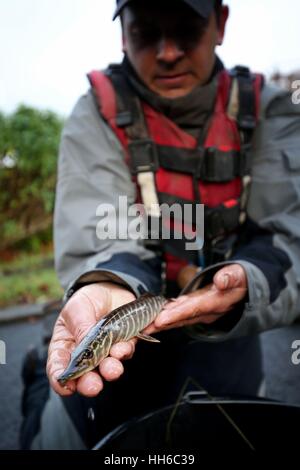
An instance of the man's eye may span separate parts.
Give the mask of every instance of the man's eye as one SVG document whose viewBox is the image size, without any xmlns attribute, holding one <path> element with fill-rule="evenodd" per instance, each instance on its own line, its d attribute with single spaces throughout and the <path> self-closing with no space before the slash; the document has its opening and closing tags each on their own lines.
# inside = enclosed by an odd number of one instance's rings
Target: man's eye
<svg viewBox="0 0 300 470">
<path fill-rule="evenodd" d="M 139 36 L 141 33 L 139 28 L 135 27 L 136 28 L 132 28 L 130 31 L 131 36 Z"/>
<path fill-rule="evenodd" d="M 150 26 L 141 26 L 139 27 L 135 27 L 130 30 L 130 34 L 133 40 L 136 40 L 144 44 L 154 43 L 159 40 L 160 34 L 161 34 L 159 30 Z"/>
<path fill-rule="evenodd" d="M 198 40 L 202 37 L 206 30 L 206 25 L 204 24 L 200 26 L 190 25 L 190 28 L 186 25 L 179 30 L 179 36 L 183 38 L 190 41 L 194 41 Z"/>
</svg>

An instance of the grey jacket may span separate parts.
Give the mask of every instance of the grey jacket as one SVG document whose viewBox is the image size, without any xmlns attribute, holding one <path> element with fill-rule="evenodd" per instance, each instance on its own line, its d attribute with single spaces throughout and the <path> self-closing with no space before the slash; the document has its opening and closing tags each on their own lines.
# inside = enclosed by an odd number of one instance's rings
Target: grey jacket
<svg viewBox="0 0 300 470">
<path fill-rule="evenodd" d="M 196 327 L 189 330 L 191 334 L 208 341 L 218 341 L 255 333 L 292 323 L 300 313 L 300 105 L 293 105 L 289 93 L 267 85 L 263 89 L 260 121 L 255 133 L 252 151 L 252 182 L 247 210 L 249 216 L 261 232 L 253 234 L 249 228 L 249 239 L 228 263 L 239 263 L 246 269 L 250 294 L 236 321 L 228 326 Z M 124 158 L 124 153 L 120 143 L 110 128 L 100 117 L 90 90 L 86 95 L 80 98 L 66 124 L 62 137 L 59 161 L 55 216 L 55 256 L 57 272 L 62 285 L 66 290 L 66 300 L 79 288 L 88 283 L 109 280 L 125 286 L 138 295 L 144 290 L 159 290 L 159 273 L 155 265 L 155 257 L 152 251 L 147 250 L 140 241 L 131 240 L 101 241 L 96 237 L 96 226 L 100 219 L 96 215 L 99 204 L 108 203 L 116 206 L 120 195 L 128 197 L 129 204 L 134 204 L 136 197 L 136 189 Z M 271 230 L 272 236 L 266 236 L 263 229 Z M 222 264 L 208 269 L 214 271 Z M 206 282 L 206 271 L 201 284 Z"/>
</svg>

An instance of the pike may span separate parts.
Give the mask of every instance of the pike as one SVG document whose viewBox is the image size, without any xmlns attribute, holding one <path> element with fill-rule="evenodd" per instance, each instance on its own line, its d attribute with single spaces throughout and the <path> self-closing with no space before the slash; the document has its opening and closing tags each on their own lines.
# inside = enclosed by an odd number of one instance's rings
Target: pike
<svg viewBox="0 0 300 470">
<path fill-rule="evenodd" d="M 127 341 L 134 337 L 147 341 L 154 342 L 160 342 L 156 339 L 141 332 L 153 322 L 167 302 L 166 298 L 162 296 L 156 296 L 147 293 L 143 295 L 138 299 L 115 309 L 97 323 L 88 333 L 74 350 L 71 355 L 70 363 L 62 375 L 58 378 L 58 382 L 63 386 L 70 380 L 74 380 L 80 377 L 84 374 L 96 368 L 103 359 L 107 357 L 113 344 L 122 341 Z"/>
</svg>

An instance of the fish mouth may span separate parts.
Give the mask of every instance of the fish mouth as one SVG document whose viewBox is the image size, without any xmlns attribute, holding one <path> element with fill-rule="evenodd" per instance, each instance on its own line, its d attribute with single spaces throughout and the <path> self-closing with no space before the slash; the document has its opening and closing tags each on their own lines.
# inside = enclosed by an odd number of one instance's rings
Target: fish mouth
<svg viewBox="0 0 300 470">
<path fill-rule="evenodd" d="M 80 369 L 73 367 L 69 367 L 59 376 L 57 380 L 61 386 L 63 386 L 69 381 L 78 379 L 80 377 L 86 373 L 94 369 L 94 368 L 95 367 L 91 366 L 89 367 L 85 367 Z"/>
</svg>

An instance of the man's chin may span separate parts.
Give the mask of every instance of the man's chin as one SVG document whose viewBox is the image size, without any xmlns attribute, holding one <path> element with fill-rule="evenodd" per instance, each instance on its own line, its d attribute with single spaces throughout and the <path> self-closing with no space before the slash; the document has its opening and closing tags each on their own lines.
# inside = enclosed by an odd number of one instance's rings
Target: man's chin
<svg viewBox="0 0 300 470">
<path fill-rule="evenodd" d="M 188 95 L 194 88 L 195 87 L 183 88 L 172 88 L 168 89 L 156 87 L 151 87 L 152 91 L 153 91 L 158 95 L 163 98 L 172 99 L 181 98 Z"/>
</svg>

